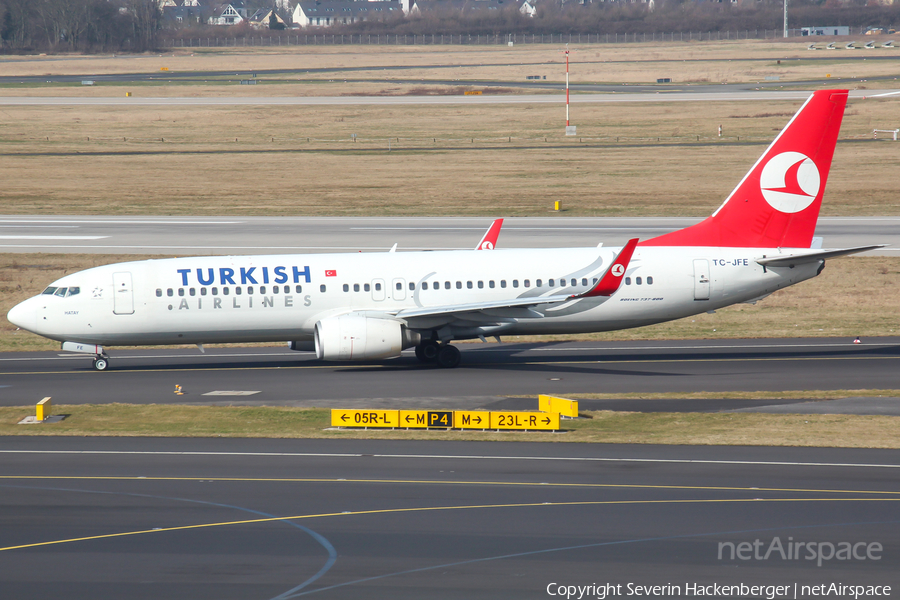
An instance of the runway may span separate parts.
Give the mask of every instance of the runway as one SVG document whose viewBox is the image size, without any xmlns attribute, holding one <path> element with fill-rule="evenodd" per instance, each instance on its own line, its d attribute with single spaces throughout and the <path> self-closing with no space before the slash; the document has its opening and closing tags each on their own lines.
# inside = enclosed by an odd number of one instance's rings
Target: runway
<svg viewBox="0 0 900 600">
<path fill-rule="evenodd" d="M 679 595 L 693 597 L 686 585 L 786 586 L 772 598 L 795 598 L 804 585 L 896 586 L 900 583 L 898 451 L 778 448 L 614 446 L 609 445 L 397 442 L 345 440 L 277 440 L 0 438 L 0 576 L 4 599 L 45 598 L 218 599 L 355 598 L 543 598 L 566 593 L 567 586 L 618 585 L 623 595 L 631 586 L 680 585 Z M 784 556 L 766 549 L 803 541 L 803 554 Z M 834 552 L 844 541 L 859 551 L 840 560 Z M 766 597 L 762 591 L 737 597 Z M 729 551 L 751 547 L 749 554 Z"/>
<path fill-rule="evenodd" d="M 398 251 L 464 249 L 474 248 L 490 225 L 492 217 L 465 218 L 445 217 L 188 217 L 127 217 L 0 215 L 0 252 L 94 253 L 185 255 L 262 254 L 385 251 L 398 243 Z M 634 237 L 647 239 L 697 223 L 699 218 L 614 218 L 553 216 L 505 219 L 497 248 L 548 247 L 593 247 L 600 243 L 617 246 Z M 890 246 L 867 254 L 897 256 L 900 251 L 900 217 L 820 217 L 815 235 L 824 237 L 825 247 L 839 248 L 886 243 Z"/>
<path fill-rule="evenodd" d="M 316 360 L 314 353 L 289 351 L 285 348 L 210 348 L 202 355 L 196 348 L 143 350 L 111 349 L 110 371 L 93 372 L 90 356 L 47 352 L 3 354 L 0 358 L 0 406 L 30 405 L 49 395 L 55 405 L 111 402 L 307 406 L 341 408 L 456 408 L 537 409 L 537 394 L 661 392 L 697 392 L 877 389 L 896 389 L 900 360 L 900 337 L 867 339 L 856 345 L 849 339 L 783 339 L 695 341 L 600 342 L 461 344 L 462 366 L 447 370 L 419 363 L 409 350 L 396 360 L 355 363 L 330 363 Z M 779 404 L 771 401 L 708 400 L 647 406 L 639 401 L 623 400 L 613 405 L 584 401 L 583 408 L 611 408 L 617 410 L 734 410 Z M 883 399 L 889 406 L 877 414 L 900 414 L 900 400 Z M 801 398 L 792 402 L 802 412 L 809 408 Z M 871 413 L 872 405 L 858 402 L 857 410 Z M 186 394 L 174 396 L 175 384 L 180 385 Z"/>
<path fill-rule="evenodd" d="M 0 106 L 314 106 L 319 105 L 338 106 L 393 105 L 458 105 L 566 103 L 565 94 L 502 94 L 430 96 L 328 96 L 238 97 L 92 97 L 10 96 L 0 97 Z M 571 95 L 570 103 L 699 102 L 760 101 L 769 100 L 805 100 L 811 94 L 811 90 L 804 90 L 699 92 L 678 90 L 652 93 L 588 93 Z M 889 89 L 851 90 L 850 98 L 868 98 L 900 96 L 900 91 Z M 834 84 L 839 87 L 843 84 L 838 81 Z M 457 86 L 466 82 L 454 82 Z"/>
</svg>

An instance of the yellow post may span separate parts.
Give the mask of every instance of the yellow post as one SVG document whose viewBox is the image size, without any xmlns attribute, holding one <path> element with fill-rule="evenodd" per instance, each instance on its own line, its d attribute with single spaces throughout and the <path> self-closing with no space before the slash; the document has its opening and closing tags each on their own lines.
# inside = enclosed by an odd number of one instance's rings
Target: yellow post
<svg viewBox="0 0 900 600">
<path fill-rule="evenodd" d="M 46 397 L 36 404 L 36 421 L 43 421 L 49 418 L 51 410 L 51 397 Z"/>
<path fill-rule="evenodd" d="M 130 92 L 126 92 L 126 97 L 131 97 L 132 95 L 132 93 Z"/>
<path fill-rule="evenodd" d="M 554 210 L 555 211 L 560 211 L 560 207 L 561 203 L 560 201 L 555 201 Z"/>
</svg>

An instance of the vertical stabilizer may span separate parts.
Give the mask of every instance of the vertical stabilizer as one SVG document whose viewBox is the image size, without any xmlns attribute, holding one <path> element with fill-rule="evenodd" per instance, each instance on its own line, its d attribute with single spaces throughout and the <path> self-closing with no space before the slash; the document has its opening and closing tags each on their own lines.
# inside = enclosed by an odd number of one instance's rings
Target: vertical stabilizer
<svg viewBox="0 0 900 600">
<path fill-rule="evenodd" d="M 821 90 L 813 93 L 715 213 L 696 225 L 642 242 L 642 246 L 789 247 L 810 248 L 848 95 L 848 90 Z"/>
</svg>

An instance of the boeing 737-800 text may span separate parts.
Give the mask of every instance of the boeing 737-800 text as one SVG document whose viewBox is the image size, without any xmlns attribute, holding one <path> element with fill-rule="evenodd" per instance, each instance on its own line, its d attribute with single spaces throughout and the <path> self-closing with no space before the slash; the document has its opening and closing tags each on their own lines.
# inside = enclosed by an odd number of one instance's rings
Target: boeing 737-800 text
<svg viewBox="0 0 900 600">
<path fill-rule="evenodd" d="M 293 349 L 314 349 L 320 359 L 344 361 L 393 358 L 413 346 L 419 359 L 452 368 L 460 363 L 460 352 L 450 341 L 514 334 L 557 334 L 605 331 L 644 326 L 757 299 L 820 274 L 826 259 L 879 247 L 823 250 L 814 243 L 814 232 L 848 94 L 845 90 L 815 91 L 716 212 L 699 224 L 641 242 L 632 240 L 622 248 L 493 249 L 501 225 L 497 221 L 476 248 L 490 251 L 459 251 L 207 257 L 138 261 L 97 267 L 63 277 L 11 310 L 7 318 L 20 328 L 63 342 L 62 349 L 95 354 L 94 367 L 103 371 L 110 363 L 103 346 L 288 341 Z"/>
</svg>

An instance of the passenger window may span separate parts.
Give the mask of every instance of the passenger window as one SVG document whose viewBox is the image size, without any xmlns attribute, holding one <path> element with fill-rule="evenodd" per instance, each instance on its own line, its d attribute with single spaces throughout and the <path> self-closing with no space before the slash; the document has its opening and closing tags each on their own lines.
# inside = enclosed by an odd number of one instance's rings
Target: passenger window
<svg viewBox="0 0 900 600">
<path fill-rule="evenodd" d="M 203 287 L 204 288 L 200 288 L 200 295 L 203 296 L 207 295 L 207 288 Z"/>
<path fill-rule="evenodd" d="M 424 290 L 428 290 L 428 283 L 426 282 L 422 282 L 421 289 Z"/>
<path fill-rule="evenodd" d="M 451 289 L 451 282 L 449 281 L 445 281 L 444 284 L 444 288 L 448 290 Z"/>
<path fill-rule="evenodd" d="M 482 281 L 478 281 L 477 284 L 477 286 L 479 289 L 483 289 L 484 287 L 484 282 Z"/>
<path fill-rule="evenodd" d="M 535 283 L 535 287 L 542 287 L 542 281 L 541 279 L 537 279 Z"/>
<path fill-rule="evenodd" d="M 57 288 L 53 287 L 47 287 L 42 293 L 42 295 L 52 295 L 56 292 Z"/>
<path fill-rule="evenodd" d="M 211 290 L 212 295 L 214 296 L 218 295 L 218 289 L 217 287 L 213 287 Z"/>
<path fill-rule="evenodd" d="M 320 287 L 320 292 L 325 293 L 326 291 L 326 286 L 325 284 L 321 284 Z"/>
<path fill-rule="evenodd" d="M 583 278 L 582 281 L 581 285 L 583 286 L 587 286 L 588 285 L 588 281 L 587 278 Z"/>
<path fill-rule="evenodd" d="M 631 285 L 631 279 L 630 277 L 626 277 L 625 280 L 625 285 Z"/>
<path fill-rule="evenodd" d="M 78 295 L 80 292 L 80 287 L 69 287 L 68 290 L 67 297 Z"/>
<path fill-rule="evenodd" d="M 382 290 L 382 286 L 381 283 L 375 283 L 375 289 L 376 291 L 380 291 Z"/>
<path fill-rule="evenodd" d="M 169 288 L 168 290 L 167 288 L 167 295 L 168 297 L 172 297 L 174 294 L 173 289 Z"/>
<path fill-rule="evenodd" d="M 527 279 L 523 281 L 523 284 L 525 288 L 529 288 L 530 286 L 530 280 Z"/>
<path fill-rule="evenodd" d="M 353 284 L 353 291 L 355 292 L 359 292 L 360 290 L 360 285 L 358 284 Z"/>
<path fill-rule="evenodd" d="M 182 297 L 185 295 L 184 290 L 183 288 L 179 288 L 178 291 L 178 296 Z"/>
<path fill-rule="evenodd" d="M 646 279 L 646 281 L 648 285 L 652 285 L 653 283 L 653 278 L 652 276 L 648 276 Z"/>
<path fill-rule="evenodd" d="M 514 288 L 518 288 L 519 284 L 518 280 L 512 280 L 512 287 Z"/>
<path fill-rule="evenodd" d="M 640 277 L 636 277 L 636 281 L 635 279 L 636 285 L 641 285 L 642 283 L 642 278 Z"/>
<path fill-rule="evenodd" d="M 473 289 L 473 282 L 471 281 L 467 281 L 467 289 Z"/>
<path fill-rule="evenodd" d="M 196 294 L 196 289 L 194 288 L 189 288 L 189 295 L 191 296 L 195 296 Z"/>
<path fill-rule="evenodd" d="M 302 293 L 302 286 L 300 285 L 296 285 L 295 288 L 295 293 L 299 294 Z M 288 289 L 286 285 L 286 293 L 289 288 Z"/>
<path fill-rule="evenodd" d="M 344 292 L 349 292 L 349 284 L 343 284 L 342 288 Z"/>
<path fill-rule="evenodd" d="M 401 291 L 402 291 L 402 284 L 401 282 L 397 282 L 395 288 L 396 286 L 396 290 Z"/>
<path fill-rule="evenodd" d="M 457 281 L 456 284 L 456 288 L 458 289 L 462 289 L 462 283 L 461 281 Z"/>
<path fill-rule="evenodd" d="M 489 283 L 489 288 L 493 289 L 495 288 L 495 284 L 494 280 L 490 280 Z"/>
<path fill-rule="evenodd" d="M 500 283 L 500 287 L 502 288 L 506 288 L 507 286 L 506 280 L 501 280 Z"/>
<path fill-rule="evenodd" d="M 265 286 L 261 286 L 259 290 L 261 295 L 266 293 L 266 289 Z"/>
<path fill-rule="evenodd" d="M 278 294 L 279 292 L 279 286 L 275 285 L 274 287 L 273 285 L 273 292 L 274 294 Z"/>
<path fill-rule="evenodd" d="M 163 295 L 162 289 L 157 289 L 156 292 L 156 296 L 158 297 L 162 297 Z"/>
<path fill-rule="evenodd" d="M 410 291 L 414 291 L 415 289 L 415 283 L 413 282 L 409 282 L 409 289 Z"/>
<path fill-rule="evenodd" d="M 598 277 L 597 279 L 596 277 L 592 279 L 593 285 L 596 285 L 598 282 Z"/>
<path fill-rule="evenodd" d="M 570 285 L 573 286 L 577 286 L 577 280 L 574 278 L 572 278 L 570 282 Z"/>
<path fill-rule="evenodd" d="M 552 288 L 553 287 L 555 287 L 555 280 L 553 279 L 549 279 L 548 282 L 548 286 Z"/>
<path fill-rule="evenodd" d="M 227 287 L 223 287 L 222 291 L 223 295 L 229 295 L 229 288 Z"/>
<path fill-rule="evenodd" d="M 238 286 L 238 287 L 235 288 L 235 295 L 241 295 L 242 293 L 242 288 Z"/>
<path fill-rule="evenodd" d="M 248 286 L 247 291 L 248 295 L 252 295 L 254 292 L 253 293 L 253 288 L 252 286 Z"/>
<path fill-rule="evenodd" d="M 369 292 L 371 288 L 370 289 L 370 284 L 366 283 L 367 284 L 364 284 L 363 288 L 365 292 Z"/>
</svg>

